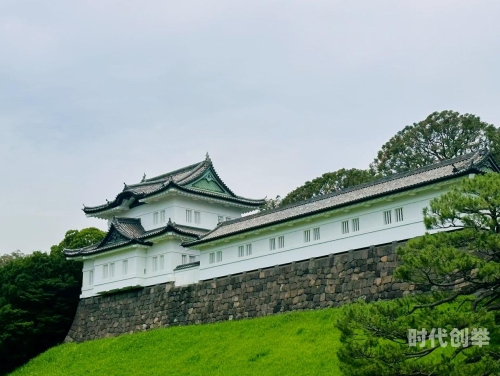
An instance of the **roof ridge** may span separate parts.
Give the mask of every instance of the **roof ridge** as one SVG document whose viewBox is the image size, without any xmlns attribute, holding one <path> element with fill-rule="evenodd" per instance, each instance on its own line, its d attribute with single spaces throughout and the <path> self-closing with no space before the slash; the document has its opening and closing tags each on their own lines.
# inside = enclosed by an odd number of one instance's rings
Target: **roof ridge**
<svg viewBox="0 0 500 376">
<path fill-rule="evenodd" d="M 159 184 L 163 183 L 165 181 L 160 180 L 156 180 L 154 181 L 148 181 L 132 184 L 126 184 L 126 188 L 133 188 L 141 186 L 146 186 L 150 185 Z"/>
<path fill-rule="evenodd" d="M 201 170 L 203 171 L 207 171 L 212 165 L 212 163 L 205 160 L 193 168 L 190 174 L 181 179 L 176 182 L 180 185 L 183 185 L 192 183 L 202 176 L 203 176 L 203 172 L 198 176 L 193 177 L 193 175 L 197 173 Z"/>
<path fill-rule="evenodd" d="M 207 232 L 211 231 L 211 230 L 203 228 L 200 228 L 192 226 L 180 225 L 174 222 L 173 221 L 173 226 L 177 227 L 190 229 L 198 231 L 207 231 Z"/>
<path fill-rule="evenodd" d="M 173 187 L 179 189 L 184 190 L 189 193 L 198 194 L 230 201 L 252 207 L 261 206 L 265 201 L 261 199 L 251 199 L 236 195 L 224 182 L 220 177 L 214 167 L 211 159 L 207 156 L 203 161 L 160 175 L 151 178 L 139 183 L 129 185 L 125 183 L 122 191 L 117 194 L 115 198 L 111 201 L 106 200 L 108 203 L 95 206 L 84 206 L 83 210 L 86 214 L 97 213 L 118 207 L 126 200 L 133 198 L 138 199 L 159 194 Z M 209 170 L 219 182 L 226 192 L 222 193 L 212 191 L 198 188 L 191 185 L 204 175 Z"/>
<path fill-rule="evenodd" d="M 390 175 L 365 183 L 357 185 L 337 191 L 313 197 L 309 199 L 299 201 L 288 204 L 282 207 L 277 208 L 226 221 L 220 223 L 221 227 L 231 224 L 266 215 L 299 206 L 329 198 L 335 196 L 340 195 L 372 186 L 375 186 L 393 180 L 395 180 L 439 168 L 462 160 L 471 159 L 477 154 L 485 158 L 491 153 L 488 152 L 481 154 L 486 149 L 478 149 L 478 150 L 449 159 L 444 160 L 415 169 Z M 218 226 L 209 232 L 212 232 L 220 226 Z M 209 234 L 208 232 L 205 236 Z"/>
<path fill-rule="evenodd" d="M 152 183 L 158 180 L 160 180 L 166 177 L 186 171 L 194 168 L 206 162 L 205 161 L 204 159 L 202 162 L 198 162 L 178 169 L 165 173 L 158 175 L 148 179 L 145 179 L 145 181 L 140 183 L 137 183 L 137 185 L 143 183 Z"/>
</svg>

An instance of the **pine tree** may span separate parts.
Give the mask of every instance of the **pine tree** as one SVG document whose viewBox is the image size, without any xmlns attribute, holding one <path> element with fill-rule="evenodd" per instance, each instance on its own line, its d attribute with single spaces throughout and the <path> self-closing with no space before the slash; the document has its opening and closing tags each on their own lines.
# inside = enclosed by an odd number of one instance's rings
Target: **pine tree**
<svg viewBox="0 0 500 376">
<path fill-rule="evenodd" d="M 396 279 L 416 285 L 417 289 L 430 292 L 397 300 L 372 303 L 358 302 L 344 308 L 344 314 L 337 324 L 342 332 L 342 340 L 345 346 L 338 352 L 345 375 L 487 375 L 500 374 L 500 174 L 490 173 L 466 179 L 447 193 L 431 201 L 430 207 L 424 210 L 424 221 L 428 230 L 446 230 L 412 239 L 397 251 L 404 264 L 394 271 Z M 445 338 L 449 347 L 441 347 L 439 343 L 427 341 L 424 347 L 409 345 L 408 329 L 423 329 L 429 332 L 433 329 L 444 328 L 448 334 L 455 328 L 459 330 L 485 328 L 489 331 L 490 342 L 488 346 L 450 347 L 450 338 Z"/>
</svg>

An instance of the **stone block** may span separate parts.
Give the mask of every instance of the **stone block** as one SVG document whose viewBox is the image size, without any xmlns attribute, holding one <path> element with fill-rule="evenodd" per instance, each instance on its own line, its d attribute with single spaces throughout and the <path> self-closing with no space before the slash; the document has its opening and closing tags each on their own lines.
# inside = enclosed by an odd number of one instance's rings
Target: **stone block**
<svg viewBox="0 0 500 376">
<path fill-rule="evenodd" d="M 235 319 L 239 319 L 295 310 L 316 309 L 334 306 L 352 301 L 362 294 L 368 301 L 402 296 L 414 291 L 415 286 L 406 283 L 394 282 L 392 278 L 393 270 L 398 266 L 400 261 L 394 253 L 393 245 L 357 250 L 265 269 L 233 276 L 224 277 L 184 287 L 175 287 L 173 283 L 160 284 L 140 290 L 84 299 L 78 304 L 78 311 L 66 340 L 78 342 L 166 326 L 207 323 Z"/>
</svg>

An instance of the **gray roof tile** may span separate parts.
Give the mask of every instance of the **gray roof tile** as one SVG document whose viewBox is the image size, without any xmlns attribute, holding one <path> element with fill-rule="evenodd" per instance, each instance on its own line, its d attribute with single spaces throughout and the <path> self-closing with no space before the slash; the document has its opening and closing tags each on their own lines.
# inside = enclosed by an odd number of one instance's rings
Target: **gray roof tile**
<svg viewBox="0 0 500 376">
<path fill-rule="evenodd" d="M 415 170 L 399 174 L 330 194 L 316 197 L 312 199 L 296 203 L 280 208 L 220 223 L 215 229 L 198 239 L 184 244 L 188 246 L 203 243 L 239 233 L 312 214 L 376 197 L 409 189 L 424 184 L 429 184 L 440 180 L 457 176 L 476 169 L 491 156 L 486 151 L 480 151 L 437 163 Z"/>
<path fill-rule="evenodd" d="M 105 238 L 99 243 L 86 247 L 75 249 L 64 249 L 63 252 L 67 257 L 73 257 L 93 254 L 134 244 L 140 244 L 149 246 L 153 245 L 148 240 L 168 232 L 173 232 L 182 236 L 197 238 L 202 235 L 206 234 L 209 230 L 202 229 L 188 226 L 177 225 L 169 220 L 166 226 L 147 231 L 142 227 L 140 219 L 132 218 L 122 218 L 114 217 L 111 223 L 110 228 Z"/>
<path fill-rule="evenodd" d="M 180 190 L 195 194 L 199 194 L 237 203 L 252 207 L 258 207 L 264 203 L 264 199 L 250 199 L 235 195 L 225 184 L 220 178 L 215 170 L 211 161 L 208 157 L 205 160 L 168 173 L 147 179 L 139 183 L 130 185 L 125 185 L 122 192 L 117 195 L 115 199 L 102 205 L 91 207 L 85 206 L 83 210 L 87 214 L 103 212 L 121 205 L 123 201 L 132 197 L 136 199 L 142 199 L 162 192 L 172 188 L 176 188 Z M 187 185 L 193 182 L 205 173 L 209 168 L 228 193 L 219 193 L 196 188 Z"/>
</svg>

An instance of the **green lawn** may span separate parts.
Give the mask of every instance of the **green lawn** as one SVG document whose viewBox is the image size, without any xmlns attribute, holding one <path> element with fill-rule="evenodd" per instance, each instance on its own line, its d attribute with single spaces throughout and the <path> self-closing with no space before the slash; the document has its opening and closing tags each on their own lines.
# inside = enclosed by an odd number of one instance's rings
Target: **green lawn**
<svg viewBox="0 0 500 376">
<path fill-rule="evenodd" d="M 316 311 L 297 312 L 247 320 L 169 328 L 76 344 L 67 344 L 55 347 L 42 354 L 14 372 L 13 376 L 33 375 L 191 375 L 340 375 L 336 354 L 340 344 L 340 332 L 333 326 L 340 309 L 325 309 Z"/>
</svg>

